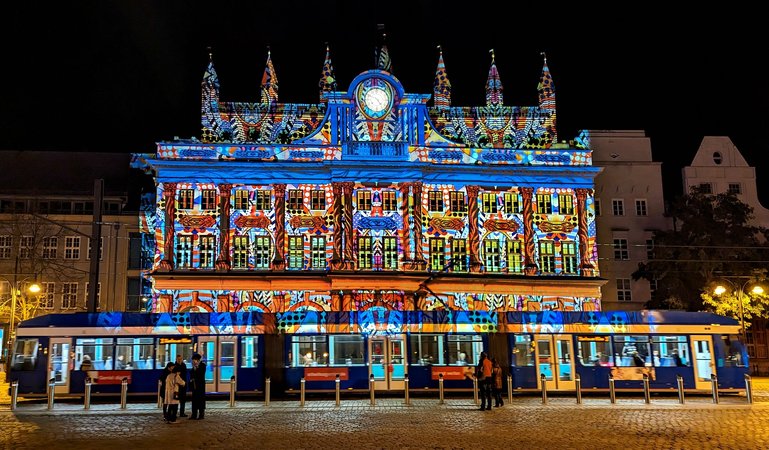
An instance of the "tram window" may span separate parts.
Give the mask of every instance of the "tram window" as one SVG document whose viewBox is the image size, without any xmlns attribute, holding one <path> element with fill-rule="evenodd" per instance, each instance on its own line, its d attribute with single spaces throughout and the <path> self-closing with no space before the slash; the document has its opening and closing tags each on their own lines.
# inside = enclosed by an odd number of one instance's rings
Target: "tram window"
<svg viewBox="0 0 769 450">
<path fill-rule="evenodd" d="M 241 367 L 248 368 L 253 368 L 258 366 L 258 336 L 243 336 L 241 339 Z"/>
<path fill-rule="evenodd" d="M 611 356 L 611 344 L 608 336 L 578 336 L 578 355 L 580 363 L 584 366 L 600 366 L 609 367 L 614 366 L 614 362 Z"/>
<path fill-rule="evenodd" d="M 613 336 L 614 346 L 614 360 L 616 366 L 623 367 L 643 367 L 652 365 L 649 348 L 649 336 Z"/>
<path fill-rule="evenodd" d="M 444 360 L 443 343 L 443 339 L 442 335 L 421 334 L 414 334 L 410 336 L 410 349 L 411 347 L 410 362 L 411 365 L 430 365 L 434 364 L 441 365 L 445 364 Z"/>
<path fill-rule="evenodd" d="M 364 364 L 364 340 L 362 336 L 348 335 L 329 335 L 331 352 L 330 357 L 331 365 L 360 365 Z"/>
<path fill-rule="evenodd" d="M 90 359 L 91 361 L 93 370 L 113 370 L 113 348 L 114 338 L 85 338 L 76 340 L 75 353 L 75 367 L 79 370 L 84 359 Z"/>
<path fill-rule="evenodd" d="M 328 343 L 327 336 L 292 336 L 292 348 L 290 358 L 292 367 L 311 366 L 326 365 L 328 358 Z"/>
<path fill-rule="evenodd" d="M 719 356 L 718 367 L 745 367 L 746 365 L 743 359 L 743 346 L 738 335 L 722 335 L 720 339 L 714 339 L 716 347 L 719 347 L 720 352 L 723 357 L 723 363 Z"/>
<path fill-rule="evenodd" d="M 168 362 L 173 362 L 175 363 L 177 355 L 181 355 L 185 364 L 190 368 L 193 351 L 192 340 L 191 338 L 159 338 L 158 345 L 156 351 L 156 368 L 161 369 L 165 368 Z"/>
<path fill-rule="evenodd" d="M 531 335 L 515 335 L 515 344 L 513 350 L 513 365 L 519 367 L 530 366 L 534 366 L 534 360 L 535 350 L 533 344 Z"/>
<path fill-rule="evenodd" d="M 117 338 L 117 357 L 114 366 L 114 370 L 147 370 L 153 368 L 153 354 L 154 338 Z"/>
<path fill-rule="evenodd" d="M 659 367 L 675 367 L 690 366 L 690 361 L 687 341 L 685 336 L 652 336 L 652 357 L 654 366 Z"/>
<path fill-rule="evenodd" d="M 37 362 L 38 344 L 38 338 L 20 338 L 16 340 L 11 367 L 13 371 L 34 370 Z"/>
<path fill-rule="evenodd" d="M 448 335 L 448 365 L 474 365 L 476 361 L 480 358 L 480 354 L 483 350 L 483 344 L 481 335 Z"/>
</svg>

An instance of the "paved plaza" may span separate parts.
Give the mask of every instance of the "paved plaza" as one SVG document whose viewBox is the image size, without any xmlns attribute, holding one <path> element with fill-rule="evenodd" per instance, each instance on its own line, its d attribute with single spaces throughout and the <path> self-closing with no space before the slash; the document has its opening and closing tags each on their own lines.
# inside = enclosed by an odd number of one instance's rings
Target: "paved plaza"
<svg viewBox="0 0 769 450">
<path fill-rule="evenodd" d="M 343 398 L 340 407 L 336 407 L 333 395 L 322 400 L 310 399 L 303 408 L 295 401 L 274 401 L 267 407 L 262 400 L 239 401 L 233 409 L 221 398 L 210 402 L 205 421 L 191 421 L 182 419 L 175 425 L 164 424 L 155 404 L 131 402 L 126 410 L 120 410 L 115 402 L 94 404 L 89 411 L 83 411 L 82 401 L 58 402 L 50 412 L 44 402 L 24 402 L 12 413 L 6 405 L 0 405 L 0 447 L 11 449 L 44 448 L 120 448 L 217 449 L 221 448 L 308 449 L 348 448 L 363 449 L 471 449 L 520 448 L 543 449 L 615 449 L 619 448 L 752 449 L 769 448 L 769 380 L 756 379 L 755 405 L 747 405 L 744 396 L 722 396 L 720 405 L 713 405 L 709 396 L 688 396 L 686 405 L 680 405 L 674 395 L 654 395 L 651 405 L 645 405 L 641 395 L 620 396 L 616 405 L 611 405 L 605 395 L 586 396 L 582 405 L 577 405 L 573 396 L 551 397 L 545 406 L 537 396 L 515 396 L 513 403 L 490 411 L 478 411 L 472 398 L 453 396 L 440 406 L 434 397 L 412 397 L 411 406 L 406 406 L 402 398 L 378 398 L 372 407 L 368 398 Z"/>
</svg>

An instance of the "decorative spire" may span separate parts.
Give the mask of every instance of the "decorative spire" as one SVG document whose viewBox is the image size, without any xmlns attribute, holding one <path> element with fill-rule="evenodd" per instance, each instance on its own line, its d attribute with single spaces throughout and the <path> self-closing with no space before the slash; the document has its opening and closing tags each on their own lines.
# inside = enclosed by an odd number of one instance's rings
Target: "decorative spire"
<svg viewBox="0 0 769 450">
<path fill-rule="evenodd" d="M 547 60 L 545 52 L 541 52 L 544 61 L 542 72 L 539 83 L 537 88 L 540 108 L 551 113 L 551 123 L 549 127 L 555 142 L 557 142 L 556 115 L 556 102 L 555 89 L 553 79 L 547 64 Z"/>
<path fill-rule="evenodd" d="M 493 48 L 488 52 L 490 52 L 492 60 L 488 75 L 486 86 L 486 100 L 487 106 L 503 106 L 503 88 L 495 62 L 495 53 Z"/>
<path fill-rule="evenodd" d="M 208 48 L 209 54 L 209 61 L 208 65 L 204 74 L 202 86 L 205 98 L 206 91 L 212 92 L 211 93 L 216 96 L 216 100 L 218 101 L 218 97 L 220 86 L 217 74 L 215 70 L 212 58 L 212 52 L 210 47 Z"/>
<path fill-rule="evenodd" d="M 386 44 L 386 33 L 384 33 L 384 25 L 380 24 L 379 23 L 378 27 L 382 32 L 382 43 L 380 47 L 375 50 L 375 64 L 377 69 L 385 71 L 392 73 L 392 62 L 390 58 L 389 51 Z"/>
<path fill-rule="evenodd" d="M 216 119 L 218 115 L 219 97 L 219 92 L 220 86 L 217 73 L 216 73 L 213 62 L 211 49 L 209 46 L 209 62 L 204 74 L 201 86 L 202 99 L 201 104 L 201 122 L 203 130 L 203 141 L 209 141 L 213 139 L 211 132 L 216 131 L 217 127 Z"/>
<path fill-rule="evenodd" d="M 336 81 L 330 55 L 330 50 L 327 42 L 326 44 L 326 55 L 322 70 L 322 74 L 319 82 L 320 94 L 320 102 L 325 103 L 328 101 L 326 97 L 326 93 L 336 90 Z"/>
<path fill-rule="evenodd" d="M 434 83 L 434 93 L 433 97 L 434 105 L 437 109 L 448 109 L 451 104 L 451 84 L 448 78 L 443 58 L 442 49 L 440 45 L 438 45 L 439 55 L 439 59 L 436 71 Z"/>
<path fill-rule="evenodd" d="M 268 52 L 267 61 L 264 74 L 261 83 L 261 103 L 278 103 L 278 81 L 273 64 L 271 60 L 271 52 L 268 45 Z"/>
</svg>

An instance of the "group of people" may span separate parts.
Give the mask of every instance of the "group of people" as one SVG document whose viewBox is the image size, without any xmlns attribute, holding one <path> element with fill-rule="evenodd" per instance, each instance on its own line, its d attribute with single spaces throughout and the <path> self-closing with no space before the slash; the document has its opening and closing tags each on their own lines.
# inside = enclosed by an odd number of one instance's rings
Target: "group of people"
<svg viewBox="0 0 769 450">
<path fill-rule="evenodd" d="M 159 378 L 160 386 L 160 395 L 163 400 L 163 415 L 166 422 L 171 424 L 176 423 L 178 410 L 180 417 L 188 417 L 185 413 L 186 400 L 188 387 L 192 394 L 192 411 L 189 420 L 203 420 L 205 413 L 205 374 L 206 366 L 200 354 L 196 353 L 192 357 L 192 367 L 189 371 L 181 355 L 177 355 L 175 363 L 169 361 Z"/>
<path fill-rule="evenodd" d="M 492 393 L 495 400 L 495 407 L 500 407 L 504 405 L 502 397 L 502 371 L 501 367 L 495 358 L 489 358 L 486 352 L 481 352 L 480 358 L 476 368 L 476 377 L 479 383 L 481 402 L 480 411 L 486 410 L 488 411 L 492 409 Z"/>
</svg>

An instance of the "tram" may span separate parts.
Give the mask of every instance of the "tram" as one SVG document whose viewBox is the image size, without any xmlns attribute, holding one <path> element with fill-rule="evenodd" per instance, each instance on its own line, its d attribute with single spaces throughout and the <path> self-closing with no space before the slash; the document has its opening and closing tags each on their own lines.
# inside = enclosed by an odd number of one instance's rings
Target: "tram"
<svg viewBox="0 0 769 450">
<path fill-rule="evenodd" d="M 580 375 L 582 389 L 607 389 L 611 374 L 617 389 L 641 390 L 644 374 L 649 377 L 652 390 L 675 389 L 677 375 L 682 375 L 686 391 L 709 390 L 712 374 L 717 375 L 720 390 L 742 390 L 744 375 L 748 373 L 748 358 L 737 320 L 712 314 L 671 311 L 517 312 L 459 311 L 404 311 L 370 310 L 353 312 L 294 311 L 282 314 L 251 312 L 225 313 L 104 313 L 49 314 L 19 323 L 9 367 L 8 380 L 18 382 L 19 396 L 46 395 L 50 385 L 56 394 L 83 394 L 86 377 L 93 379 L 93 393 L 119 393 L 121 380 L 128 379 L 128 394 L 155 394 L 158 378 L 165 364 L 180 355 L 189 364 L 193 353 L 200 353 L 206 363 L 207 392 L 228 392 L 233 382 L 238 393 L 262 393 L 268 376 L 276 394 L 298 391 L 303 378 L 308 391 L 332 391 L 339 376 L 341 389 L 368 390 L 372 374 L 376 391 L 404 391 L 406 376 L 411 390 L 437 389 L 440 376 L 447 389 L 472 390 L 473 368 L 483 350 L 496 358 L 511 377 L 514 391 L 539 390 L 543 381 L 550 391 L 575 391 L 575 376 Z"/>
</svg>

